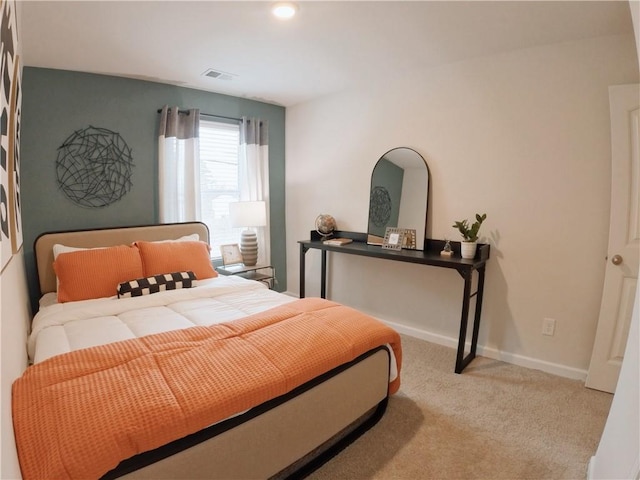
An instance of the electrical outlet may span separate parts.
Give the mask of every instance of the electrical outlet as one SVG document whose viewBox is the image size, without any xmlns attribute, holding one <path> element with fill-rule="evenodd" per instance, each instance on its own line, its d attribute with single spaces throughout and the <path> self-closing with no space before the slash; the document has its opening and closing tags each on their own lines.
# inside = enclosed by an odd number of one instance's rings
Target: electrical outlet
<svg viewBox="0 0 640 480">
<path fill-rule="evenodd" d="M 551 318 L 544 318 L 543 320 L 542 333 L 544 335 L 553 336 L 555 331 L 555 326 L 556 320 Z"/>
</svg>

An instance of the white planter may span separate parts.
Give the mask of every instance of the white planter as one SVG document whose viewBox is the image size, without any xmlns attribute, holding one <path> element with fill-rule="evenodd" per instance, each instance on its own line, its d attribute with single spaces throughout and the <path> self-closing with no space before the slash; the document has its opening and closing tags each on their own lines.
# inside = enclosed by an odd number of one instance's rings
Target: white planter
<svg viewBox="0 0 640 480">
<path fill-rule="evenodd" d="M 474 258 L 476 253 L 477 243 L 475 242 L 470 242 L 462 241 L 461 244 L 461 254 L 462 258 L 467 259 L 472 259 Z"/>
</svg>

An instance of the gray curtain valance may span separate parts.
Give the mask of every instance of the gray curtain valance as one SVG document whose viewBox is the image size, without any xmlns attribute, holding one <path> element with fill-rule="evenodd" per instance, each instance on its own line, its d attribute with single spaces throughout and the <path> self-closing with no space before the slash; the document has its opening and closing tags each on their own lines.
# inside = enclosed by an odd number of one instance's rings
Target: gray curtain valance
<svg viewBox="0 0 640 480">
<path fill-rule="evenodd" d="M 240 144 L 243 144 L 264 146 L 268 145 L 268 122 L 264 120 L 253 118 L 242 117 L 240 133 Z"/>
<path fill-rule="evenodd" d="M 159 135 L 166 138 L 171 137 L 175 137 L 181 139 L 198 138 L 199 134 L 199 109 L 192 109 L 185 111 L 180 111 L 178 107 L 168 107 L 166 104 L 161 110 L 159 124 Z"/>
</svg>

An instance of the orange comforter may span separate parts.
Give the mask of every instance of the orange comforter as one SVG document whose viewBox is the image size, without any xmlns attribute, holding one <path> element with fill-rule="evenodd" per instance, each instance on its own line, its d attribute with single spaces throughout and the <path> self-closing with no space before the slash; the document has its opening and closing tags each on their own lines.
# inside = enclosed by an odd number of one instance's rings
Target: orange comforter
<svg viewBox="0 0 640 480">
<path fill-rule="evenodd" d="M 155 448 L 290 391 L 303 383 L 380 345 L 390 343 L 395 354 L 399 372 L 401 361 L 400 336 L 393 330 L 374 319 L 353 309 L 323 299 L 309 298 L 296 301 L 241 320 L 209 327 L 195 327 L 63 354 L 32 366 L 13 385 L 13 420 L 22 474 L 25 479 L 98 478 L 116 466 L 121 460 Z M 395 393 L 399 387 L 399 376 L 390 385 L 390 393 Z"/>
</svg>

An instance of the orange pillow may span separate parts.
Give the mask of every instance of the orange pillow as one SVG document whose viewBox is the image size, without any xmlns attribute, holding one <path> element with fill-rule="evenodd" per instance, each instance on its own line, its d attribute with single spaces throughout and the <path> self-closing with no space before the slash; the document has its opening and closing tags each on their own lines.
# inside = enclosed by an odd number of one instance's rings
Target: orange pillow
<svg viewBox="0 0 640 480">
<path fill-rule="evenodd" d="M 212 266 L 209 254 L 209 247 L 205 242 L 197 241 L 165 242 L 155 242 L 139 241 L 135 243 L 139 248 L 144 270 L 145 277 L 173 272 L 186 271 L 193 271 L 198 280 L 217 277 L 217 273 Z"/>
<path fill-rule="evenodd" d="M 134 246 L 121 245 L 107 248 L 82 250 L 68 253 L 59 254 L 53 264 L 58 280 L 58 302 L 74 301 L 105 297 L 110 297 L 116 295 L 118 285 L 133 278 L 139 278 L 144 276 L 142 262 L 138 248 Z"/>
</svg>

